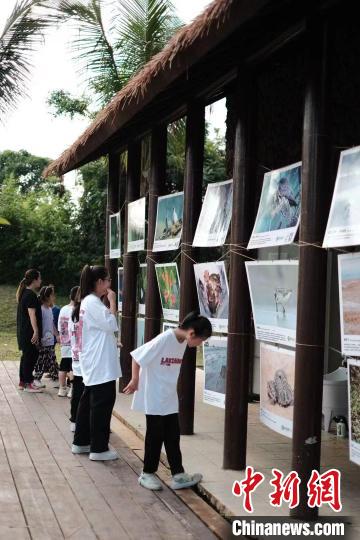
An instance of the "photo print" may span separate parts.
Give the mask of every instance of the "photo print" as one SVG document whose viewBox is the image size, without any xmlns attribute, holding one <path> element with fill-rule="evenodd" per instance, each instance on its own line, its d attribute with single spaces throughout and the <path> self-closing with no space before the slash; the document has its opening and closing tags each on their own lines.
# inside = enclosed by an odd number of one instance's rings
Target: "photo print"
<svg viewBox="0 0 360 540">
<path fill-rule="evenodd" d="M 173 329 L 178 327 L 178 325 L 177 324 L 166 321 L 164 321 L 162 327 L 162 331 L 164 332 L 170 329 Z"/>
<path fill-rule="evenodd" d="M 360 356 L 360 253 L 351 253 L 338 256 L 339 297 L 340 311 L 341 339 L 341 353 L 348 356 Z"/>
<path fill-rule="evenodd" d="M 295 363 L 295 351 L 262 343 L 260 345 L 260 418 L 261 422 L 271 429 L 292 439 L 293 425 L 294 401 Z"/>
<path fill-rule="evenodd" d="M 360 359 L 349 358 L 347 362 L 348 376 L 349 413 L 349 460 L 360 466 Z"/>
<path fill-rule="evenodd" d="M 144 197 L 135 201 L 128 203 L 128 236 L 127 251 L 130 252 L 140 251 L 145 249 L 145 222 L 146 202 L 146 198 Z"/>
<path fill-rule="evenodd" d="M 360 244 L 360 146 L 341 152 L 337 176 L 332 201 L 328 222 L 323 243 L 323 247 L 337 247 L 357 245 Z"/>
<path fill-rule="evenodd" d="M 156 264 L 155 267 L 163 313 L 164 318 L 173 321 L 179 321 L 180 297 L 180 283 L 177 265 L 176 263 L 167 263 L 165 264 Z"/>
<path fill-rule="evenodd" d="M 193 242 L 193 246 L 200 247 L 212 247 L 224 245 L 227 235 L 231 219 L 232 207 L 233 181 L 228 180 L 223 182 L 208 184 L 200 215 Z"/>
<path fill-rule="evenodd" d="M 145 341 L 145 319 L 143 318 L 137 318 L 136 333 L 136 348 L 137 348 L 143 345 Z"/>
<path fill-rule="evenodd" d="M 203 345 L 204 373 L 204 403 L 211 404 L 225 409 L 226 374 L 227 362 L 227 337 L 217 337 L 213 336 L 206 341 Z"/>
<path fill-rule="evenodd" d="M 110 259 L 114 258 L 118 258 L 121 256 L 120 233 L 120 213 L 109 215 L 109 255 Z"/>
<path fill-rule="evenodd" d="M 144 264 L 140 264 L 137 279 L 137 284 L 138 292 L 137 296 L 138 300 L 138 313 L 145 316 L 145 299 L 146 295 L 147 277 L 147 263 L 142 263 Z"/>
<path fill-rule="evenodd" d="M 268 341 L 295 347 L 296 337 L 296 320 L 298 275 L 298 260 L 289 261 L 280 260 L 278 261 L 251 261 L 245 262 L 250 292 L 256 337 L 259 340 Z"/>
<path fill-rule="evenodd" d="M 213 330 L 219 332 L 227 332 L 228 328 L 229 294 L 229 290 L 224 261 L 215 262 L 203 263 L 194 265 L 194 271 L 197 291 L 200 311 L 201 315 L 209 318 L 212 324 Z"/>
<path fill-rule="evenodd" d="M 182 231 L 183 219 L 183 208 L 184 196 L 183 192 L 176 193 L 164 196 L 158 198 L 157 216 L 155 234 L 153 248 L 153 252 L 172 250 L 178 249 L 180 244 Z"/>
<path fill-rule="evenodd" d="M 123 283 L 124 271 L 123 267 L 119 267 L 118 270 L 118 311 L 122 311 L 123 291 Z"/>
<path fill-rule="evenodd" d="M 292 243 L 297 232 L 300 220 L 301 190 L 301 161 L 286 167 L 265 173 L 264 178 L 261 196 L 256 219 L 252 234 L 248 245 L 248 249 L 283 245 Z"/>
</svg>

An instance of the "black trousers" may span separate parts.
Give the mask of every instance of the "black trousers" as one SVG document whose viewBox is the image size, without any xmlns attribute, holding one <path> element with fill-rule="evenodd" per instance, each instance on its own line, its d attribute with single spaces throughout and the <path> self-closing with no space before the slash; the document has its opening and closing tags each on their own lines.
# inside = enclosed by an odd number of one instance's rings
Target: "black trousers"
<svg viewBox="0 0 360 540">
<path fill-rule="evenodd" d="M 32 383 L 34 379 L 33 375 L 33 371 L 38 359 L 39 349 L 30 342 L 22 346 L 22 354 L 20 362 L 19 373 L 19 377 L 20 381 L 26 384 Z"/>
<path fill-rule="evenodd" d="M 116 380 L 101 384 L 90 386 L 85 386 L 79 402 L 76 419 L 76 429 L 74 439 L 74 444 L 81 446 L 90 445 L 90 451 L 98 453 L 106 451 L 109 449 L 108 445 L 109 441 L 111 416 L 116 397 Z"/>
<path fill-rule="evenodd" d="M 70 421 L 75 423 L 76 421 L 77 412 L 79 403 L 85 387 L 83 383 L 83 378 L 80 376 L 75 376 L 72 382 L 73 386 L 71 401 L 70 410 Z"/>
<path fill-rule="evenodd" d="M 184 472 L 182 464 L 182 457 L 180 449 L 180 431 L 178 413 L 163 416 L 155 415 L 146 415 L 146 426 L 145 447 L 144 466 L 143 471 L 146 473 L 155 473 L 158 468 L 162 446 L 164 444 L 172 475 Z"/>
</svg>

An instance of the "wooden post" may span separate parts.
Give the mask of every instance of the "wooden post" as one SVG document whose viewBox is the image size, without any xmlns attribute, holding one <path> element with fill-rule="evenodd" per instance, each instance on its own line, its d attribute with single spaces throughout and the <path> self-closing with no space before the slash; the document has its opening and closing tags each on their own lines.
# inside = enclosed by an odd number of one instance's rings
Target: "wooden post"
<svg viewBox="0 0 360 540">
<path fill-rule="evenodd" d="M 205 108 L 203 103 L 195 102 L 189 105 L 187 114 L 186 129 L 186 164 L 184 182 L 184 204 L 180 282 L 180 320 L 188 313 L 198 308 L 198 304 L 193 265 L 194 251 L 192 244 L 201 208 L 205 129 Z M 195 377 L 196 373 L 196 349 L 187 348 L 182 365 L 178 384 L 180 425 L 181 433 L 189 435 L 194 433 Z"/>
<path fill-rule="evenodd" d="M 105 257 L 105 265 L 109 272 L 112 282 L 112 287 L 117 291 L 117 273 L 118 259 L 109 259 L 109 225 L 110 215 L 111 215 L 119 211 L 119 196 L 120 174 L 120 158 L 119 154 L 109 154 L 108 159 L 108 173 L 107 196 L 106 219 Z"/>
<path fill-rule="evenodd" d="M 231 242 L 233 246 L 230 256 L 229 324 L 227 363 L 225 414 L 224 448 L 223 465 L 225 469 L 243 470 L 246 466 L 246 457 L 249 381 L 249 368 L 251 364 L 251 305 L 245 266 L 246 259 L 237 253 L 244 253 L 241 249 L 236 249 L 235 245 L 246 246 L 251 234 L 252 217 L 251 190 L 252 181 L 251 172 L 251 135 L 250 131 L 253 94 L 250 74 L 242 72 L 237 84 L 236 107 L 235 111 L 236 117 L 233 178 L 233 203 L 231 229 Z"/>
<path fill-rule="evenodd" d="M 136 141 L 129 145 L 128 150 L 128 162 L 126 184 L 125 207 L 124 248 L 123 265 L 124 269 L 123 286 L 123 303 L 121 337 L 122 342 L 121 359 L 122 379 L 120 385 L 120 390 L 127 385 L 131 378 L 131 352 L 135 346 L 137 303 L 136 299 L 137 285 L 138 260 L 136 253 L 127 253 L 128 209 L 127 204 L 139 198 L 141 163 L 141 143 Z"/>
<path fill-rule="evenodd" d="M 299 506 L 291 511 L 292 516 L 305 520 L 317 519 L 318 508 L 308 508 L 307 483 L 313 470 L 320 470 L 322 405 L 325 322 L 326 292 L 326 251 L 320 248 L 324 236 L 332 187 L 329 177 L 328 142 L 328 133 L 326 127 L 326 53 L 327 47 L 326 22 L 318 20 L 313 20 L 308 23 L 306 39 L 307 74 L 305 88 L 302 161 L 302 191 L 300 233 L 299 240 L 300 248 L 297 317 L 294 414 L 292 466 L 301 479 Z"/>
<path fill-rule="evenodd" d="M 155 264 L 159 259 L 159 254 L 152 252 L 156 225 L 158 196 L 164 192 L 164 188 L 166 173 L 167 128 L 165 124 L 153 129 L 151 137 L 150 167 L 149 188 L 148 219 L 147 260 L 147 282 L 145 302 L 146 307 L 145 318 L 145 342 L 149 341 L 159 334 L 160 330 L 161 318 L 162 311 L 155 269 Z"/>
</svg>

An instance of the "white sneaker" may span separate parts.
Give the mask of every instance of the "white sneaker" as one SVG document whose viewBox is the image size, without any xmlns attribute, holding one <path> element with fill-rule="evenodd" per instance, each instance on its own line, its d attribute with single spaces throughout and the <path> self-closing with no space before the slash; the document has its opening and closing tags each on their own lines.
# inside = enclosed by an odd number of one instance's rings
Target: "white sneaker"
<svg viewBox="0 0 360 540">
<path fill-rule="evenodd" d="M 198 473 L 191 475 L 185 472 L 184 473 L 180 473 L 173 476 L 170 485 L 171 488 L 175 490 L 179 489 L 188 488 L 195 485 L 201 481 L 202 479 L 202 475 Z"/>
<path fill-rule="evenodd" d="M 60 397 L 66 397 L 68 391 L 66 386 L 62 387 L 60 387 L 57 395 Z"/>
<path fill-rule="evenodd" d="M 90 453 L 90 445 L 81 446 L 73 444 L 72 445 L 71 450 L 73 454 L 79 454 L 86 453 Z"/>
<path fill-rule="evenodd" d="M 76 423 L 74 422 L 70 422 L 70 430 L 71 432 L 75 432 L 76 428 Z"/>
<path fill-rule="evenodd" d="M 37 387 L 32 383 L 27 383 L 29 384 L 25 384 L 24 391 L 24 392 L 33 393 L 42 393 L 42 389 Z"/>
<path fill-rule="evenodd" d="M 110 450 L 98 453 L 91 452 L 89 456 L 90 460 L 97 461 L 106 461 L 115 460 L 119 458 L 119 457 L 118 453 L 114 450 Z"/>
<path fill-rule="evenodd" d="M 71 385 L 67 392 L 67 397 L 71 399 L 72 397 L 72 389 L 73 389 L 72 385 Z"/>
<path fill-rule="evenodd" d="M 155 474 L 142 472 L 138 480 L 139 484 L 143 487 L 150 490 L 162 490 L 163 488 L 161 481 L 158 478 Z"/>
<path fill-rule="evenodd" d="M 41 380 L 34 379 L 33 381 L 33 385 L 38 388 L 46 388 L 46 385 L 45 384 L 41 382 Z"/>
</svg>

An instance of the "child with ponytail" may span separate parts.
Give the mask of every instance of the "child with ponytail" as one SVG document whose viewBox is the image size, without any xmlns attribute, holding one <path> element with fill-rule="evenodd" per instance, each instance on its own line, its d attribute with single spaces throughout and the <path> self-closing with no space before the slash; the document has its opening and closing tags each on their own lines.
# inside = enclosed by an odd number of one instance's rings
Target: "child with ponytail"
<svg viewBox="0 0 360 540">
<path fill-rule="evenodd" d="M 186 488 L 197 484 L 203 477 L 199 474 L 190 475 L 184 472 L 180 447 L 180 434 L 178 412 L 177 382 L 183 357 L 186 347 L 197 347 L 212 335 L 212 327 L 210 321 L 196 312 L 189 313 L 178 327 L 164 332 L 132 352 L 132 379 L 123 392 L 129 394 L 135 392 L 133 400 L 132 408 L 145 413 L 146 419 L 145 455 L 143 471 L 139 478 L 140 485 L 151 490 L 162 490 L 162 484 L 155 474 L 158 468 L 162 446 L 164 444 L 172 475 L 171 488 L 176 489 Z"/>
<path fill-rule="evenodd" d="M 71 451 L 76 454 L 83 453 L 89 453 L 90 460 L 113 460 L 118 458 L 116 451 L 109 449 L 110 423 L 116 396 L 116 379 L 121 376 L 120 363 L 118 359 L 116 338 L 114 333 L 118 331 L 116 316 L 116 293 L 110 289 L 111 280 L 107 269 L 102 266 L 92 266 L 86 265 L 81 272 L 80 285 L 73 314 L 73 321 L 79 321 L 79 346 L 80 370 L 85 387 L 78 404 L 74 439 Z M 105 294 L 109 303 L 109 308 L 101 300 Z"/>
</svg>

